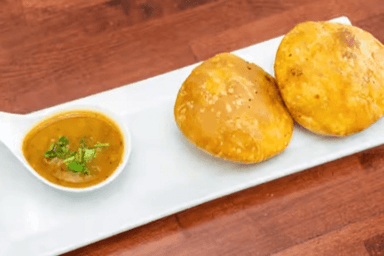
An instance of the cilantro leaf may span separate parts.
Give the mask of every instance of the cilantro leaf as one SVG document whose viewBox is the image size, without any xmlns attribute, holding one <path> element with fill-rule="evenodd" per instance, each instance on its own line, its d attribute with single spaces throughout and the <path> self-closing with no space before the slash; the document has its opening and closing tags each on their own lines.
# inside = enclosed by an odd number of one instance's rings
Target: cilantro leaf
<svg viewBox="0 0 384 256">
<path fill-rule="evenodd" d="M 77 151 L 70 152 L 69 144 L 69 140 L 64 136 L 60 136 L 56 143 L 51 143 L 49 149 L 45 152 L 44 156 L 47 158 L 54 158 L 56 157 L 65 160 L 63 161 L 67 166 L 68 170 L 77 173 L 89 174 L 89 169 L 86 165 L 86 163 L 92 160 L 96 157 L 97 153 L 101 148 L 108 147 L 110 143 L 95 143 L 93 147 L 88 147 L 86 141 L 86 136 L 83 137 L 80 142 Z"/>
<path fill-rule="evenodd" d="M 94 146 L 96 148 L 108 147 L 109 145 L 109 143 L 95 143 Z"/>
<path fill-rule="evenodd" d="M 60 158 L 65 158 L 65 157 L 69 151 L 69 150 L 70 149 L 65 146 L 61 147 L 59 147 L 56 151 L 57 157 Z"/>
<path fill-rule="evenodd" d="M 74 161 L 75 160 L 75 156 L 71 156 L 67 158 L 64 160 L 64 163 L 69 163 Z M 74 153 L 76 153 L 75 151 Z"/>
<path fill-rule="evenodd" d="M 82 147 L 78 148 L 78 152 L 75 157 L 76 161 L 77 162 L 82 163 L 84 160 L 84 148 L 80 148 Z"/>
<path fill-rule="evenodd" d="M 47 150 L 49 151 L 45 152 L 44 156 L 46 157 L 44 158 L 55 158 L 57 154 L 56 153 L 56 152 L 52 150 Z"/>
<path fill-rule="evenodd" d="M 58 140 L 57 144 L 62 147 L 68 145 L 69 141 L 66 137 L 62 136 L 60 136 L 59 138 L 59 142 Z"/>
<path fill-rule="evenodd" d="M 86 165 L 82 164 L 76 162 L 72 162 L 68 164 L 68 167 L 71 171 L 76 172 L 81 172 L 85 171 L 85 166 Z"/>
<path fill-rule="evenodd" d="M 91 160 L 95 157 L 96 153 L 96 150 L 95 149 L 91 149 L 85 148 L 84 151 L 84 160 L 87 161 Z"/>
<path fill-rule="evenodd" d="M 65 158 L 65 157 L 69 151 L 69 149 L 67 146 L 69 142 L 69 140 L 65 137 L 63 136 L 62 135 L 56 143 L 51 143 L 48 151 L 45 152 L 44 156 L 47 158 L 54 158 L 56 157 L 61 158 Z"/>
</svg>

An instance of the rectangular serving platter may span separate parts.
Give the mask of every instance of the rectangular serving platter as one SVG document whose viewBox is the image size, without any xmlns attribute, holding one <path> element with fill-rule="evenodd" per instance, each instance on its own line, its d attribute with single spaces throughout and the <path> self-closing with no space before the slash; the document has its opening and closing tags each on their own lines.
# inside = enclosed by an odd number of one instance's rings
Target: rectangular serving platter
<svg viewBox="0 0 384 256">
<path fill-rule="evenodd" d="M 119 178 L 100 190 L 84 194 L 74 194 L 57 191 L 39 181 L 26 170 L 4 145 L 0 144 L 0 160 L 1 164 L 0 177 L 0 255 L 55 255 L 72 250 L 217 198 L 288 175 L 382 144 L 384 140 L 384 120 L 380 120 L 367 129 L 355 135 L 344 138 L 332 138 L 315 135 L 296 125 L 290 145 L 283 153 L 263 163 L 251 165 L 239 165 L 214 158 L 202 152 L 186 141 L 176 126 L 173 116 L 173 106 L 178 91 L 182 83 L 198 63 L 126 86 L 56 106 L 50 109 L 58 109 L 71 105 L 79 105 L 100 106 L 121 116 L 130 128 L 132 136 L 132 153 L 128 164 Z M 283 36 L 232 52 L 245 60 L 257 64 L 273 75 L 273 67 L 276 51 Z M 347 24 L 351 24 L 347 17 L 339 17 L 331 21 Z"/>
</svg>

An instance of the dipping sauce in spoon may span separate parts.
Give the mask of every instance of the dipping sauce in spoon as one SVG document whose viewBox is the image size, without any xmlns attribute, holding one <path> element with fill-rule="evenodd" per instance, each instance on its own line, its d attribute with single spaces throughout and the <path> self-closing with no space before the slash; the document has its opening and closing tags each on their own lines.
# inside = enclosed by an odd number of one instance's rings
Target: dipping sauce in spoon
<svg viewBox="0 0 384 256">
<path fill-rule="evenodd" d="M 88 187 L 102 182 L 108 178 L 118 167 L 123 162 L 124 148 L 124 139 L 122 133 L 118 127 L 110 118 L 97 112 L 79 110 L 65 112 L 52 117 L 36 125 L 24 138 L 22 149 L 24 156 L 33 169 L 41 176 L 51 182 L 58 185 L 67 187 L 80 188 Z"/>
</svg>

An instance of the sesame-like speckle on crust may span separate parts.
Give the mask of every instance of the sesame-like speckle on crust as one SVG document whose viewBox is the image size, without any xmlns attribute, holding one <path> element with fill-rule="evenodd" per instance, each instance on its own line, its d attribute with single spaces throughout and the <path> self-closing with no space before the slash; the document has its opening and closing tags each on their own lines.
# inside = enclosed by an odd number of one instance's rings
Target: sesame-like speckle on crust
<svg viewBox="0 0 384 256">
<path fill-rule="evenodd" d="M 367 128 L 384 115 L 384 46 L 372 35 L 366 31 L 354 26 L 328 22 L 305 22 L 297 25 L 288 33 L 284 37 L 277 51 L 274 69 L 278 86 L 282 97 L 293 118 L 302 126 L 313 132 L 323 135 L 336 136 L 345 136 L 359 132 Z"/>
<path fill-rule="evenodd" d="M 245 163 L 256 163 L 262 161 L 282 152 L 287 146 L 291 138 L 293 130 L 293 121 L 282 102 L 273 77 L 269 76 L 264 70 L 254 64 L 246 62 L 233 54 L 223 53 L 215 56 L 196 67 L 184 82 L 175 102 L 174 112 L 177 125 L 188 141 L 210 155 L 234 162 Z M 180 106 L 185 106 L 186 111 L 181 111 Z M 187 102 L 193 102 L 193 107 L 189 106 Z"/>
</svg>

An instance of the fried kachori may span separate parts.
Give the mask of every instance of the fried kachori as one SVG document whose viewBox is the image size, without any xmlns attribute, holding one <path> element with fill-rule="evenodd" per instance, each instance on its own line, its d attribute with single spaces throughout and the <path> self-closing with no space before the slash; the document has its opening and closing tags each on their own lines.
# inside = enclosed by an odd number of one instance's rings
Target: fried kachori
<svg viewBox="0 0 384 256">
<path fill-rule="evenodd" d="M 243 163 L 256 163 L 267 159 L 281 152 L 288 146 L 293 130 L 293 121 L 282 101 L 274 78 L 256 65 L 247 62 L 233 54 L 221 53 L 205 61 L 194 69 L 182 85 L 178 93 L 174 108 L 174 115 L 177 125 L 185 137 L 193 144 L 204 151 L 214 156 L 231 161 Z"/>
<path fill-rule="evenodd" d="M 354 26 L 328 22 L 312 22 L 308 21 L 297 25 L 285 35 L 277 51 L 274 68 L 277 83 L 283 99 L 294 120 L 304 127 L 313 132 L 324 135 L 343 136 L 359 132 L 370 126 L 383 115 L 384 105 L 384 47 L 372 34 Z"/>
</svg>

